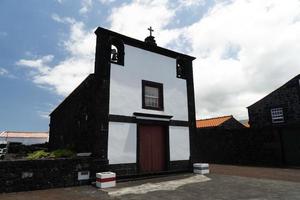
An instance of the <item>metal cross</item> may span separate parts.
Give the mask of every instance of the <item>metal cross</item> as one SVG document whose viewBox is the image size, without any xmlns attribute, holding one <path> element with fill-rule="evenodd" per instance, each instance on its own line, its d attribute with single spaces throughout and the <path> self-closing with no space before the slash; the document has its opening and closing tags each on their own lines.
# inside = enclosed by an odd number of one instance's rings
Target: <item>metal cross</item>
<svg viewBox="0 0 300 200">
<path fill-rule="evenodd" d="M 154 32 L 154 31 L 151 26 L 147 29 L 150 31 L 150 36 L 152 36 L 152 32 Z"/>
</svg>

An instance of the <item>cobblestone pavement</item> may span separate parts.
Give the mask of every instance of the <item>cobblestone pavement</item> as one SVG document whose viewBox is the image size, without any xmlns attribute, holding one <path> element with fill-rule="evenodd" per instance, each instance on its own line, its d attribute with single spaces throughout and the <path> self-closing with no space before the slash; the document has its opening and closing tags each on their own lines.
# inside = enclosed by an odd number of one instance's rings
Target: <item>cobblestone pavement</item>
<svg viewBox="0 0 300 200">
<path fill-rule="evenodd" d="M 202 179 L 200 176 L 199 180 L 191 174 L 184 174 L 176 175 L 160 178 L 149 179 L 122 183 L 118 183 L 116 189 L 100 190 L 92 186 L 87 186 L 63 188 L 25 192 L 4 194 L 0 194 L 0 200 L 48 200 L 52 199 L 59 200 L 92 200 L 96 199 L 100 200 L 119 199 L 131 200 L 138 199 L 152 200 L 157 199 L 170 199 L 174 200 L 183 199 L 187 200 L 200 199 L 249 199 L 253 200 L 264 199 L 300 199 L 300 179 L 291 177 L 299 177 L 300 170 L 247 167 L 212 165 L 211 167 L 212 173 Z M 130 192 L 130 188 L 134 191 L 136 187 L 149 184 L 156 189 L 143 192 L 137 194 L 134 192 Z M 171 187 L 170 190 L 161 190 L 153 185 L 161 184 L 162 188 L 168 185 L 176 185 L 176 187 Z M 118 196 L 109 195 L 109 192 L 123 191 L 125 187 L 128 191 Z"/>
</svg>

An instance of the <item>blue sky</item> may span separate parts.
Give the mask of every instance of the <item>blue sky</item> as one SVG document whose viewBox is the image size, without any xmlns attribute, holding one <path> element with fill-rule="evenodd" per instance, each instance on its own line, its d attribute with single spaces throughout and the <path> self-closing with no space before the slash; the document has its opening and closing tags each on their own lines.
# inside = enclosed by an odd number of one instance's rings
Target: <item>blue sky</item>
<svg viewBox="0 0 300 200">
<path fill-rule="evenodd" d="M 33 131 L 48 130 L 49 119 L 48 115 L 88 74 L 93 72 L 95 37 L 93 33 L 96 27 L 101 26 L 141 40 L 148 35 L 147 28 L 151 25 L 155 30 L 154 34 L 159 46 L 161 46 L 192 55 L 197 57 L 194 66 L 197 118 L 204 118 L 222 115 L 232 114 L 239 119 L 247 119 L 247 112 L 246 107 L 298 74 L 300 69 L 299 63 L 300 37 L 300 8 L 299 1 L 295 0 L 280 1 L 276 0 L 230 0 L 187 0 L 183 1 L 165 0 L 130 0 L 126 1 L 104 0 L 0 0 L 0 89 L 2 96 L 0 106 L 0 130 L 24 130 Z"/>
</svg>

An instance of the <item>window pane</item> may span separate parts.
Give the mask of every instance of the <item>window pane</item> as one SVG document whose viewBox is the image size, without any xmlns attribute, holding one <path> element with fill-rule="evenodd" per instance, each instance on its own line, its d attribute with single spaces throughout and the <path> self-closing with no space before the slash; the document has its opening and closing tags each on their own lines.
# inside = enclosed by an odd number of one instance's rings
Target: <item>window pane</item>
<svg viewBox="0 0 300 200">
<path fill-rule="evenodd" d="M 145 106 L 156 107 L 154 108 L 159 108 L 159 89 L 154 87 L 146 86 L 145 87 Z"/>
<path fill-rule="evenodd" d="M 158 88 L 147 86 L 145 86 L 145 96 L 155 97 L 158 98 L 159 96 L 159 92 Z"/>
<path fill-rule="evenodd" d="M 281 108 L 275 108 L 271 109 L 271 111 L 272 123 L 280 123 L 284 122 L 284 120 L 283 109 Z"/>
</svg>

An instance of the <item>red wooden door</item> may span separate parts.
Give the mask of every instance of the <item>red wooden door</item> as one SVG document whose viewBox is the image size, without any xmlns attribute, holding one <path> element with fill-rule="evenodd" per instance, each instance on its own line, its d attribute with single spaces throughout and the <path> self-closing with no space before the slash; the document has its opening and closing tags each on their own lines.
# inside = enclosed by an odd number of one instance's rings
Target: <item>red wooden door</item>
<svg viewBox="0 0 300 200">
<path fill-rule="evenodd" d="M 151 172 L 160 171 L 164 170 L 165 166 L 165 136 L 164 127 L 160 126 L 146 125 L 140 125 L 139 130 L 139 151 L 140 149 L 139 156 L 140 170 L 143 172 Z"/>
</svg>

